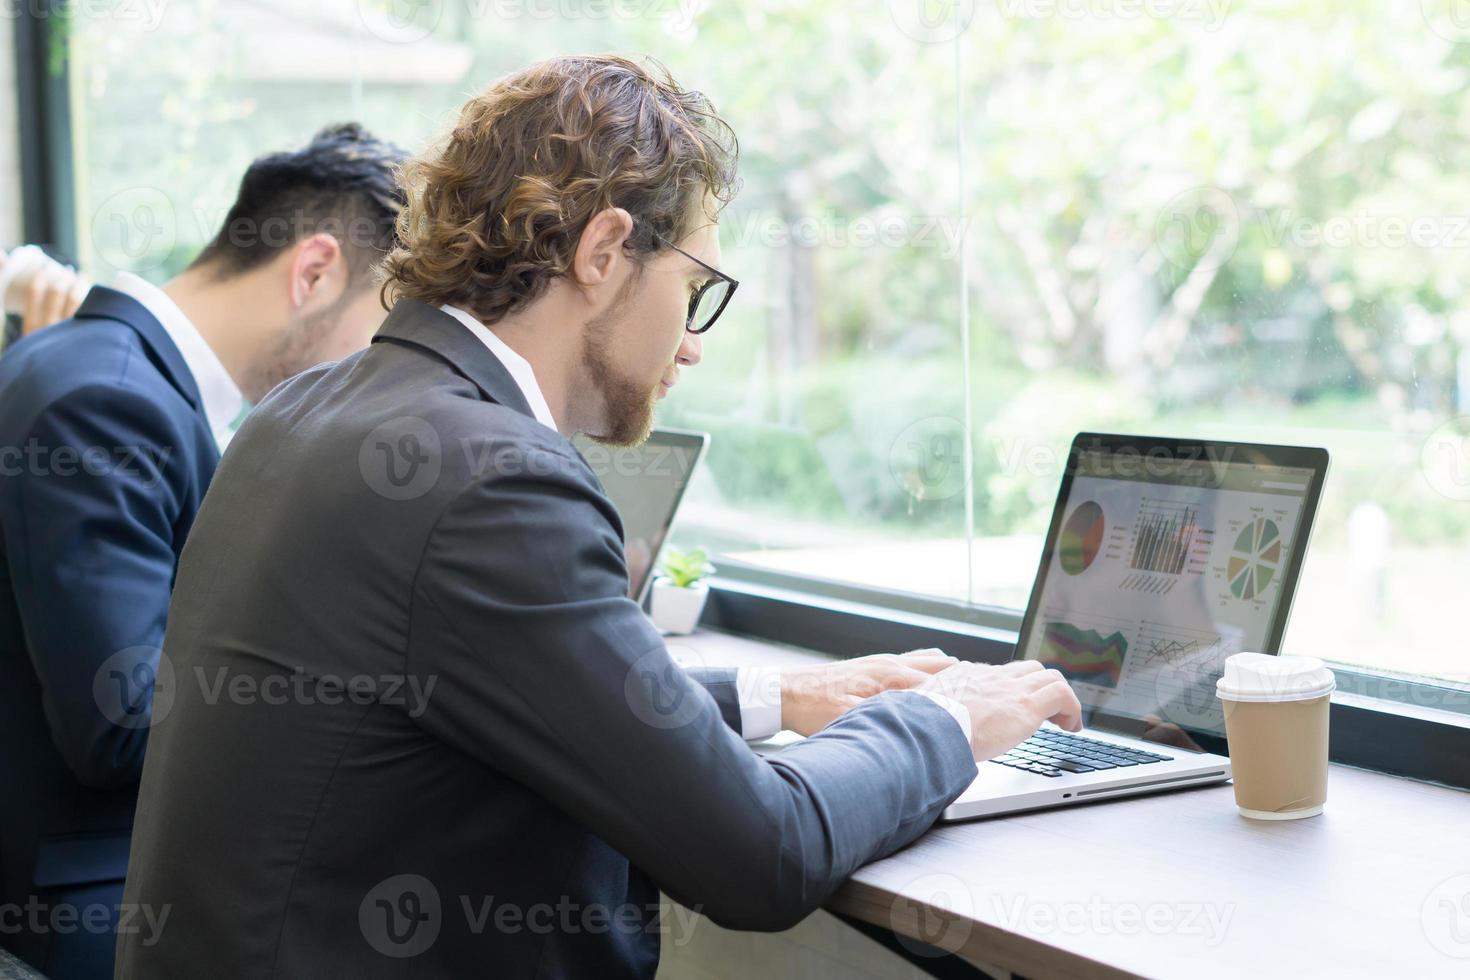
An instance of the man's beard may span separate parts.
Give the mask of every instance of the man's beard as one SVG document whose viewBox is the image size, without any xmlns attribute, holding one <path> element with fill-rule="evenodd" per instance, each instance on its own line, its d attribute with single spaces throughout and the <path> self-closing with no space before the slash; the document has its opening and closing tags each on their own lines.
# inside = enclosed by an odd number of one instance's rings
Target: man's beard
<svg viewBox="0 0 1470 980">
<path fill-rule="evenodd" d="M 346 308 L 355 297 L 349 294 L 345 294 L 325 310 L 307 317 L 279 338 L 270 353 L 253 370 L 250 387 L 257 393 L 251 400 L 257 403 L 275 386 L 326 360 L 322 352 Z"/>
<path fill-rule="evenodd" d="M 617 447 L 637 446 L 647 439 L 652 429 L 658 390 L 657 384 L 650 388 L 617 373 L 611 354 L 613 325 L 622 314 L 638 277 L 634 275 L 624 284 L 608 310 L 589 321 L 584 329 L 581 356 L 583 368 L 603 400 L 604 416 L 602 432 L 586 434 L 598 442 Z"/>
</svg>

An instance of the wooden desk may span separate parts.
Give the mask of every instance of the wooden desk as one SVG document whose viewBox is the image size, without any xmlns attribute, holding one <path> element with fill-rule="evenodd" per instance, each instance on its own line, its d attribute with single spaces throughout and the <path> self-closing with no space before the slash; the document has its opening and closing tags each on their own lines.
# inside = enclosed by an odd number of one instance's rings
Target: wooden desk
<svg viewBox="0 0 1470 980">
<path fill-rule="evenodd" d="M 904 851 L 859 870 L 826 907 L 942 947 L 973 962 L 993 964 L 1027 977 L 1259 977 L 1470 977 L 1470 793 L 1333 765 L 1325 814 L 1297 822 L 1258 822 L 1239 817 L 1228 785 L 939 826 Z M 790 665 L 830 659 L 807 651 L 706 631 L 668 643 L 674 655 L 708 665 Z"/>
</svg>

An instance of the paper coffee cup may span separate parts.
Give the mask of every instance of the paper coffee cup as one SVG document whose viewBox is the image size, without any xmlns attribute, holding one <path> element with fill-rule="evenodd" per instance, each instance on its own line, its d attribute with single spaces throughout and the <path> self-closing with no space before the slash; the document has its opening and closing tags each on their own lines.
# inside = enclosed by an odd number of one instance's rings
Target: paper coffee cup
<svg viewBox="0 0 1470 980">
<path fill-rule="evenodd" d="M 1217 695 L 1222 702 L 1237 805 L 1241 815 L 1256 819 L 1282 820 L 1309 817 L 1322 813 L 1327 791 L 1330 693 L 1335 689 L 1335 676 L 1318 658 L 1277 656 L 1248 652 L 1235 654 L 1225 661 L 1223 675 L 1217 682 Z"/>
</svg>

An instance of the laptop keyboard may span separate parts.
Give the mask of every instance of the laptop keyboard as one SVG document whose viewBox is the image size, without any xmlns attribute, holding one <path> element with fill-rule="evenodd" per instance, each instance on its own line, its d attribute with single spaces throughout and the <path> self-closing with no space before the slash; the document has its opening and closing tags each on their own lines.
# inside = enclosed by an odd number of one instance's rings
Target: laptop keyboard
<svg viewBox="0 0 1470 980">
<path fill-rule="evenodd" d="M 1038 732 L 1005 754 L 989 761 L 1019 770 L 1049 777 L 1058 777 L 1065 774 L 1107 770 L 1170 761 L 1173 757 L 1128 748 L 1064 732 L 1047 729 Z"/>
</svg>

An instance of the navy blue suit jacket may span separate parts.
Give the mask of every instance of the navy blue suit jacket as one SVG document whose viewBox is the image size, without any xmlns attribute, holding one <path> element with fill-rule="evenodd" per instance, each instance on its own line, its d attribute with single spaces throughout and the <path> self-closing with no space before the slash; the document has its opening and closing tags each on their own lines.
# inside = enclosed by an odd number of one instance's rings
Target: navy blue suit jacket
<svg viewBox="0 0 1470 980">
<path fill-rule="evenodd" d="M 95 287 L 73 319 L 22 339 L 0 356 L 0 902 L 23 902 L 106 882 L 121 883 L 153 704 L 153 680 L 179 554 L 219 457 L 192 374 L 162 326 L 141 304 L 121 292 Z M 24 934 L 0 937 L 14 952 L 43 966 L 50 946 L 66 937 Z"/>
</svg>

